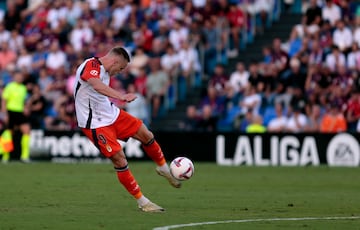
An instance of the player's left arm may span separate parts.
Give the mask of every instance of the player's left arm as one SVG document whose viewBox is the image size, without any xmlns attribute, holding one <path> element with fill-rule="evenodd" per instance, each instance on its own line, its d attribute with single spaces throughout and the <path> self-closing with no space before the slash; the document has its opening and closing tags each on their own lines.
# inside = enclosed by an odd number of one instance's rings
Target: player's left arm
<svg viewBox="0 0 360 230">
<path fill-rule="evenodd" d="M 100 80 L 100 66 L 97 60 L 91 60 L 86 63 L 86 64 L 83 71 L 82 72 L 81 76 L 80 76 L 82 80 L 87 82 L 93 89 L 99 93 L 109 97 L 121 100 L 126 102 L 130 102 L 136 99 L 136 95 L 134 94 L 123 94 L 117 91 L 105 84 Z"/>
<path fill-rule="evenodd" d="M 123 101 L 130 102 L 136 99 L 137 97 L 136 95 L 131 93 L 127 94 L 123 94 L 106 85 L 98 78 L 92 77 L 87 80 L 87 84 L 88 82 L 94 89 L 96 91 L 99 93 L 109 97 L 115 98 Z"/>
</svg>

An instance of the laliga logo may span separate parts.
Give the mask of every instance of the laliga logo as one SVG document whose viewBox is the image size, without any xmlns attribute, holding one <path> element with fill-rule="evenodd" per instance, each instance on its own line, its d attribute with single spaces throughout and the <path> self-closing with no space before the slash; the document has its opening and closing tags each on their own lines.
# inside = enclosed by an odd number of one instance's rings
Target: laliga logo
<svg viewBox="0 0 360 230">
<path fill-rule="evenodd" d="M 346 133 L 342 133 L 337 135 L 332 138 L 327 148 L 327 161 L 330 166 L 359 166 L 360 160 L 360 151 L 359 142 L 351 135 Z"/>
</svg>

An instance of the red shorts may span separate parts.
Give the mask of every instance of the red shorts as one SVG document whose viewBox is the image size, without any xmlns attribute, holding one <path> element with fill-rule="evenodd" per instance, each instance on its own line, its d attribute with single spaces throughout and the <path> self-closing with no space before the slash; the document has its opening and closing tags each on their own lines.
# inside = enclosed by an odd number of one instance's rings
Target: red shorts
<svg viewBox="0 0 360 230">
<path fill-rule="evenodd" d="M 105 157 L 109 158 L 121 150 L 122 148 L 118 140 L 126 141 L 126 140 L 134 135 L 138 131 L 142 124 L 142 121 L 123 110 L 121 110 L 120 114 L 114 123 L 108 126 L 98 128 L 94 129 L 90 129 L 82 128 L 83 133 L 89 138 Z"/>
</svg>

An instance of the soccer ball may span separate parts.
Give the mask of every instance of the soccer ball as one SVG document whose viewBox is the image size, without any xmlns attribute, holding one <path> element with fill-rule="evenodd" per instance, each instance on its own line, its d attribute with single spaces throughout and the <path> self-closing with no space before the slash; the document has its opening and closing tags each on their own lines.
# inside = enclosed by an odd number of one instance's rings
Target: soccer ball
<svg viewBox="0 0 360 230">
<path fill-rule="evenodd" d="M 185 157 L 176 157 L 170 164 L 170 172 L 173 177 L 179 180 L 184 181 L 189 179 L 193 176 L 194 172 L 194 167 L 193 162 L 189 159 Z"/>
</svg>

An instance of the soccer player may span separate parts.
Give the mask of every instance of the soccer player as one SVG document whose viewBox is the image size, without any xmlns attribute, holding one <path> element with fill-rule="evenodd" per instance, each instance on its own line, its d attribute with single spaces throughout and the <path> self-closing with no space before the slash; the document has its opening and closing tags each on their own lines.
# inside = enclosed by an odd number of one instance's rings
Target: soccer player
<svg viewBox="0 0 360 230">
<path fill-rule="evenodd" d="M 168 165 L 164 156 L 161 148 L 155 139 L 153 133 L 143 124 L 141 120 L 132 116 L 125 111 L 120 109 L 110 102 L 109 97 L 122 100 L 128 103 L 136 99 L 136 95 L 131 93 L 123 94 L 109 87 L 109 83 L 110 77 L 119 73 L 126 68 L 130 60 L 128 52 L 122 47 L 114 47 L 105 55 L 99 58 L 95 57 L 87 59 L 77 68 L 74 88 L 75 106 L 78 125 L 86 136 L 91 140 L 104 156 L 111 160 L 117 173 L 118 180 L 137 201 L 139 209 L 145 212 L 163 212 L 164 209 L 151 201 L 143 195 L 139 186 L 129 168 L 127 160 L 121 146 L 117 141 L 118 139 L 125 141 L 131 137 L 140 141 L 144 150 L 147 154 L 157 165 L 156 170 L 158 174 L 165 177 L 171 185 L 177 188 L 181 186 L 180 182 L 171 176 Z"/>
<path fill-rule="evenodd" d="M 27 103 L 27 98 L 28 94 L 26 86 L 23 84 L 24 78 L 23 73 L 17 70 L 13 75 L 13 81 L 6 85 L 2 93 L 2 103 L 1 108 L 3 113 L 6 114 L 7 126 L 12 133 L 16 127 L 20 127 L 19 128 L 22 134 L 21 139 L 21 151 L 20 160 L 25 163 L 30 162 L 30 133 L 31 129 L 29 117 L 29 109 Z M 2 162 L 7 163 L 10 158 L 10 153 L 3 149 L 3 153 Z"/>
</svg>

